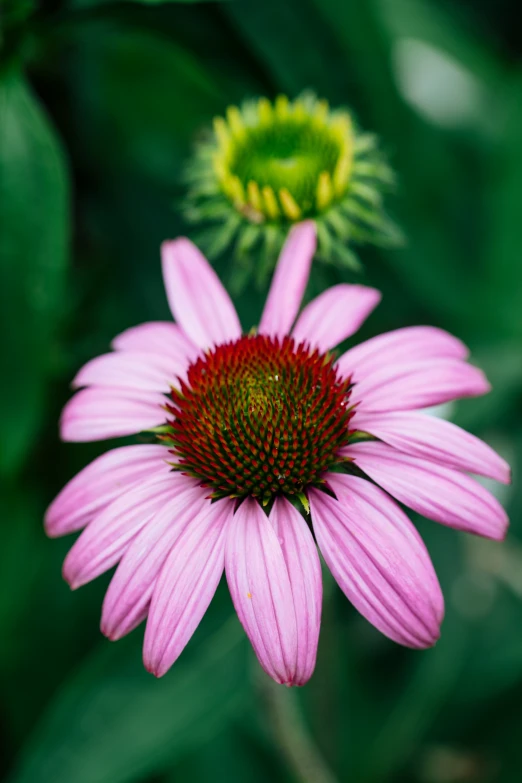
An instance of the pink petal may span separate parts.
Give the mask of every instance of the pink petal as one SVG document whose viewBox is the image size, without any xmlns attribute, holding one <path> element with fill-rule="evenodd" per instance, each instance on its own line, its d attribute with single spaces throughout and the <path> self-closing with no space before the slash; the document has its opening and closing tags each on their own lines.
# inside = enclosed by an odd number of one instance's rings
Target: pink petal
<svg viewBox="0 0 522 783">
<path fill-rule="evenodd" d="M 449 359 L 428 359 L 394 365 L 388 365 L 371 373 L 360 382 L 356 382 L 352 392 L 351 403 L 359 405 L 359 412 L 388 412 L 394 410 L 424 408 L 460 398 L 477 396 L 487 393 L 490 389 L 489 383 L 481 370 L 462 361 Z"/>
<path fill-rule="evenodd" d="M 112 579 L 104 599 L 102 615 L 102 632 L 114 641 L 127 634 L 143 620 L 147 614 L 153 590 L 159 573 L 175 543 L 187 525 L 192 523 L 204 507 L 210 507 L 210 501 L 206 499 L 207 492 L 199 486 L 195 480 L 186 478 L 188 488 L 164 504 L 159 512 L 137 535 L 124 554 Z"/>
<path fill-rule="evenodd" d="M 353 375 L 354 380 L 362 381 L 370 374 L 390 366 L 435 358 L 458 359 L 466 359 L 470 352 L 462 342 L 450 334 L 438 328 L 426 326 L 417 326 L 398 329 L 374 337 L 350 349 L 339 358 L 337 366 L 342 374 L 346 376 Z"/>
<path fill-rule="evenodd" d="M 381 293 L 375 289 L 359 285 L 339 284 L 326 290 L 307 305 L 299 316 L 292 332 L 296 344 L 305 341 L 318 348 L 322 352 L 328 351 L 355 333 L 380 301 Z"/>
<path fill-rule="evenodd" d="M 241 622 L 250 640 L 263 669 L 277 682 L 292 685 L 296 680 L 297 652 L 297 629 L 291 583 L 281 547 L 276 534 L 266 515 L 258 503 L 252 499 L 245 499 L 230 522 L 226 543 L 225 562 L 227 579 L 233 602 Z"/>
<path fill-rule="evenodd" d="M 340 587 L 359 612 L 388 637 L 403 645 L 414 648 L 424 648 L 432 645 L 438 640 L 444 609 L 442 593 L 427 551 L 416 530 L 406 516 L 379 488 L 360 478 L 338 474 L 328 474 L 327 479 L 338 499 L 333 498 L 315 488 L 309 492 L 314 528 L 318 544 L 326 562 Z"/>
<path fill-rule="evenodd" d="M 276 498 L 269 519 L 273 526 L 280 543 L 290 580 L 297 624 L 297 663 L 295 679 L 295 685 L 303 685 L 310 679 L 315 667 L 321 616 L 322 586 L 321 567 L 316 545 L 305 521 L 301 515 L 290 502 L 283 498 Z"/>
<path fill-rule="evenodd" d="M 45 518 L 45 528 L 48 536 L 57 537 L 80 529 L 90 522 L 92 518 L 119 496 L 124 494 L 138 482 L 156 475 L 167 474 L 171 469 L 166 460 L 173 459 L 166 448 L 160 445 L 134 445 L 115 449 L 101 455 L 68 482 L 48 508 Z"/>
<path fill-rule="evenodd" d="M 74 389 L 86 386 L 92 386 L 143 391 L 163 392 L 168 393 L 171 386 L 178 386 L 177 376 L 183 377 L 189 363 L 186 359 L 175 360 L 170 357 L 164 357 L 151 353 L 115 352 L 96 357 L 81 368 L 72 383 Z"/>
<path fill-rule="evenodd" d="M 199 624 L 218 586 L 224 567 L 225 531 L 233 513 L 234 505 L 228 498 L 206 506 L 195 516 L 176 542 L 162 569 L 154 589 L 145 635 L 143 654 L 146 668 L 157 676 L 165 674 L 179 656 Z"/>
<path fill-rule="evenodd" d="M 116 499 L 96 516 L 79 537 L 69 552 L 64 562 L 63 573 L 64 578 L 74 589 L 92 580 L 112 567 L 120 560 L 130 543 L 141 530 L 167 502 L 183 490 L 185 477 L 172 473 L 162 478 L 156 477 L 143 482 Z"/>
<path fill-rule="evenodd" d="M 163 409 L 166 399 L 162 394 L 154 392 L 108 389 L 95 387 L 81 390 L 74 395 L 63 409 L 60 426 L 61 436 L 64 441 L 86 442 L 134 434 L 151 429 L 165 422 L 166 415 Z"/>
<path fill-rule="evenodd" d="M 281 338 L 288 334 L 296 317 L 306 288 L 313 256 L 316 248 L 316 231 L 314 221 L 306 221 L 294 226 L 290 232 L 281 252 L 275 271 L 259 327 L 259 333 Z"/>
<path fill-rule="evenodd" d="M 489 477 L 504 483 L 510 483 L 510 467 L 497 453 L 481 440 L 452 423 L 420 412 L 397 412 L 374 414 L 366 414 L 362 412 L 355 415 L 351 426 L 372 434 L 400 451 L 451 467 Z"/>
<path fill-rule="evenodd" d="M 124 351 L 152 353 L 162 356 L 171 357 L 177 360 L 187 359 L 192 361 L 200 351 L 178 325 L 171 322 L 147 322 L 136 326 L 129 328 L 112 340 L 112 347 L 116 350 Z"/>
<path fill-rule="evenodd" d="M 234 306 L 229 296 L 212 267 L 194 244 L 189 240 L 183 237 L 176 240 L 164 242 L 161 249 L 164 280 L 169 304 L 175 319 L 191 339 L 201 348 L 205 349 L 213 345 L 235 340 L 241 336 L 241 326 Z"/>
<path fill-rule="evenodd" d="M 506 533 L 508 521 L 505 511 L 496 499 L 484 487 L 468 476 L 452 469 L 398 451 L 384 443 L 372 442 L 355 444 L 346 449 L 345 453 L 355 458 L 355 464 L 398 500 L 424 516 L 454 528 L 497 540 L 503 539 Z"/>
</svg>

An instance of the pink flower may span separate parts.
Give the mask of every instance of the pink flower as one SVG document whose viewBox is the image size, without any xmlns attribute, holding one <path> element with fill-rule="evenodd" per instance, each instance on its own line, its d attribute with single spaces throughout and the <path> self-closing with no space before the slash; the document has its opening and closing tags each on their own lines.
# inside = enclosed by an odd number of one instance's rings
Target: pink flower
<svg viewBox="0 0 522 783">
<path fill-rule="evenodd" d="M 235 308 L 212 268 L 193 244 L 184 238 L 163 243 L 162 254 L 166 292 L 176 323 L 147 323 L 131 328 L 113 340 L 114 352 L 96 358 L 81 369 L 73 384 L 80 389 L 62 412 L 61 433 L 65 441 L 95 440 L 154 430 L 153 444 L 118 447 L 100 457 L 69 482 L 49 508 L 45 521 L 48 534 L 55 537 L 85 528 L 65 559 L 64 576 L 74 589 L 117 565 L 104 601 L 101 630 L 112 639 L 121 638 L 145 619 L 144 665 L 157 676 L 164 674 L 179 656 L 206 611 L 224 570 L 238 616 L 265 671 L 279 683 L 302 685 L 314 670 L 319 631 L 322 593 L 320 563 L 311 527 L 322 555 L 346 596 L 369 621 L 393 640 L 413 648 L 425 648 L 436 642 L 443 616 L 443 598 L 429 555 L 415 528 L 392 497 L 423 515 L 447 525 L 494 539 L 504 538 L 508 518 L 497 501 L 468 472 L 509 482 L 509 466 L 484 443 L 454 425 L 417 410 L 458 398 L 484 394 L 490 387 L 481 371 L 466 362 L 468 352 L 460 341 L 443 331 L 428 327 L 404 328 L 370 339 L 335 359 L 331 349 L 353 334 L 378 303 L 381 295 L 370 287 L 340 284 L 324 292 L 299 312 L 315 247 L 315 228 L 310 221 L 294 227 L 281 254 L 257 333 L 243 335 Z"/>
</svg>

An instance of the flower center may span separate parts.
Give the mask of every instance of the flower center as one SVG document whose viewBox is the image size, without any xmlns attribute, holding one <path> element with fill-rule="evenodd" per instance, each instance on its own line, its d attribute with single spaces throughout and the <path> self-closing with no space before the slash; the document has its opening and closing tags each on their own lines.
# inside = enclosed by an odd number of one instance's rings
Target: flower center
<svg viewBox="0 0 522 783">
<path fill-rule="evenodd" d="M 349 441 L 349 423 L 352 413 L 349 403 L 350 381 L 339 377 L 333 363 L 335 358 L 310 349 L 305 342 L 298 345 L 289 336 L 281 340 L 259 335 L 250 335 L 212 349 L 189 366 L 187 382 L 182 382 L 180 391 L 174 390 L 167 407 L 170 414 L 165 442 L 171 447 L 179 462 L 179 469 L 197 478 L 213 490 L 213 496 L 243 497 L 251 494 L 266 503 L 276 494 L 297 495 L 308 486 L 320 484 L 324 473 L 340 460 L 338 450 Z"/>
<path fill-rule="evenodd" d="M 226 120 L 220 117 L 215 120 L 217 148 L 213 158 L 214 169 L 221 189 L 241 212 L 255 222 L 283 219 L 293 221 L 322 212 L 334 201 L 343 197 L 348 187 L 353 162 L 354 138 L 350 115 L 344 111 L 330 112 L 326 102 L 308 98 L 290 103 L 285 96 L 281 96 L 272 104 L 265 98 L 240 110 L 236 107 L 229 107 Z"/>
</svg>

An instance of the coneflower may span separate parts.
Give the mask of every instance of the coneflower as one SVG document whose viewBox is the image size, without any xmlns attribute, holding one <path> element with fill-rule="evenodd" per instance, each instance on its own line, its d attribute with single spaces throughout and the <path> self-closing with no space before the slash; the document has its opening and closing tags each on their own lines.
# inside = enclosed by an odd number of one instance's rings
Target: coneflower
<svg viewBox="0 0 522 783">
<path fill-rule="evenodd" d="M 255 275 L 261 283 L 273 267 L 279 251 L 290 228 L 305 219 L 314 219 L 318 237 L 318 260 L 356 269 L 359 265 L 356 249 L 359 244 L 391 245 L 401 241 L 401 234 L 385 213 L 383 207 L 383 192 L 393 184 L 394 175 L 379 151 L 376 136 L 358 130 L 350 113 L 344 109 L 331 109 L 326 101 L 307 93 L 294 101 L 280 95 L 273 103 L 264 98 L 245 102 L 241 107 L 229 106 L 224 117 L 215 118 L 213 131 L 202 137 L 187 168 L 188 194 L 184 203 L 185 214 L 189 221 L 205 229 L 200 235 L 210 259 L 233 247 L 239 264 L 233 277 L 234 285 L 245 276 Z"/>
<path fill-rule="evenodd" d="M 64 576 L 74 589 L 118 564 L 103 605 L 102 632 L 115 640 L 147 619 L 143 657 L 148 670 L 163 675 L 180 654 L 204 614 L 225 571 L 235 608 L 264 670 L 279 683 L 303 685 L 313 673 L 320 625 L 322 585 L 317 545 L 342 590 L 364 616 L 391 639 L 412 648 L 425 648 L 438 640 L 444 600 L 430 558 L 413 524 L 392 498 L 443 524 L 493 539 L 503 539 L 508 522 L 502 506 L 468 472 L 509 482 L 509 466 L 486 444 L 452 424 L 417 410 L 458 398 L 483 394 L 490 388 L 482 372 L 466 362 L 468 351 L 458 339 L 439 329 L 424 327 L 403 328 L 368 340 L 336 358 L 332 349 L 355 332 L 381 299 L 374 288 L 342 284 L 325 291 L 298 314 L 316 243 L 314 223 L 305 221 L 292 230 L 282 252 L 258 329 L 244 334 L 229 295 L 199 250 L 185 238 L 163 243 L 163 270 L 167 295 L 176 323 L 147 323 L 131 328 L 113 340 L 114 351 L 91 361 L 79 371 L 73 385 L 80 388 L 62 412 L 61 433 L 65 441 L 88 441 L 149 431 L 155 442 L 114 449 L 98 458 L 68 483 L 47 511 L 46 530 L 53 537 L 85 528 L 65 559 Z"/>
</svg>

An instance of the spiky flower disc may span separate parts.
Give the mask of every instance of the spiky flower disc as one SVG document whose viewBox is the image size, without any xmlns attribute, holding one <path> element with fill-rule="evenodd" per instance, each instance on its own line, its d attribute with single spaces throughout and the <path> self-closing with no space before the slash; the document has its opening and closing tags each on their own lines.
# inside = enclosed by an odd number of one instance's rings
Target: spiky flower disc
<svg viewBox="0 0 522 783">
<path fill-rule="evenodd" d="M 206 250 L 213 257 L 233 243 L 240 261 L 248 251 L 250 260 L 257 249 L 257 276 L 261 281 L 270 268 L 291 225 L 309 217 L 316 221 L 319 243 L 318 257 L 328 262 L 339 262 L 355 268 L 359 261 L 347 243 L 391 244 L 399 239 L 399 232 L 385 216 L 382 207 L 382 189 L 393 182 L 393 175 L 377 150 L 375 136 L 356 131 L 350 114 L 344 110 L 331 111 L 326 103 L 307 93 L 291 103 L 286 96 L 279 96 L 273 104 L 264 98 L 227 109 L 226 118 L 219 117 L 214 120 L 214 133 L 201 143 L 188 170 L 189 192 L 185 206 L 188 219 L 199 224 L 210 220 L 216 225 L 206 233 Z"/>
<path fill-rule="evenodd" d="M 172 444 L 178 469 L 201 480 L 205 486 L 212 488 L 215 496 L 254 496 L 266 501 L 277 494 L 297 495 L 307 487 L 320 485 L 325 471 L 341 461 L 338 450 L 349 443 L 348 425 L 352 412 L 349 406 L 350 381 L 339 377 L 334 366 L 334 357 L 310 350 L 306 343 L 295 344 L 290 336 L 280 340 L 266 336 L 250 335 L 214 348 L 194 362 L 188 370 L 186 383 L 181 382 L 181 391 L 173 391 L 168 410 L 172 416 L 164 442 Z"/>
</svg>

